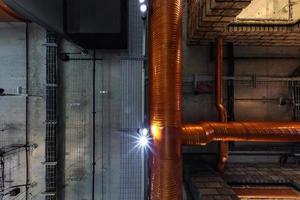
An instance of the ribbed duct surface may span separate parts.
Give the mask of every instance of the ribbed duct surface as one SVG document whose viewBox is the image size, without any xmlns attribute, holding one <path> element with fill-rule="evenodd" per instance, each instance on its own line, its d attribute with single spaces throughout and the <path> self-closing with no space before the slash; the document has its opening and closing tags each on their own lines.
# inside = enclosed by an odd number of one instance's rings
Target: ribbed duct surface
<svg viewBox="0 0 300 200">
<path fill-rule="evenodd" d="M 216 122 L 202 122 L 202 123 L 190 125 L 184 125 L 182 129 L 183 133 L 183 145 L 205 145 L 213 141 L 221 141 L 254 142 L 300 142 L 300 123 L 296 122 L 230 122 L 226 123 Z"/>
<path fill-rule="evenodd" d="M 182 102 L 181 93 L 182 49 L 182 26 L 183 0 L 152 0 L 150 7 L 150 18 L 149 45 L 150 53 L 150 118 L 151 132 L 153 136 L 153 146 L 154 150 L 152 163 L 151 188 L 151 200 L 177 200 L 181 199 L 182 168 L 181 161 L 181 141 L 180 137 L 181 131 L 181 120 Z"/>
</svg>

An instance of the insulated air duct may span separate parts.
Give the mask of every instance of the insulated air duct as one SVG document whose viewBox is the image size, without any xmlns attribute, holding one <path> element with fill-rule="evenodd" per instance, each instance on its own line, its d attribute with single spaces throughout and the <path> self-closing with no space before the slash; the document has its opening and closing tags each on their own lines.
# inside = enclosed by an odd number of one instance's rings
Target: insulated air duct
<svg viewBox="0 0 300 200">
<path fill-rule="evenodd" d="M 221 141 L 250 142 L 300 142 L 300 122 L 230 122 L 226 123 L 216 122 L 200 122 L 199 124 L 185 125 L 183 126 L 182 131 L 183 136 L 182 141 L 184 145 L 205 145 L 213 141 Z"/>
<path fill-rule="evenodd" d="M 154 0 L 149 2 L 151 2 L 149 42 L 150 54 L 150 116 L 151 132 L 153 136 L 153 149 L 151 183 L 151 200 L 178 200 L 182 198 L 181 188 L 182 178 L 181 138 L 181 131 L 182 121 L 181 117 L 182 111 L 182 99 L 181 95 L 182 91 L 181 87 L 182 77 L 182 26 L 183 0 Z"/>
<path fill-rule="evenodd" d="M 182 199 L 182 168 L 181 145 L 205 145 L 210 142 L 215 141 L 221 141 L 225 142 L 232 141 L 277 142 L 300 142 L 300 124 L 289 122 L 232 122 L 228 123 L 224 122 L 205 122 L 197 124 L 187 125 L 182 125 L 182 52 L 182 28 L 183 0 L 152 0 L 150 4 L 150 24 L 149 37 L 150 59 L 150 117 L 151 133 L 153 137 L 153 150 L 151 172 L 151 200 L 178 200 Z M 220 76 L 217 81 L 220 85 Z"/>
</svg>

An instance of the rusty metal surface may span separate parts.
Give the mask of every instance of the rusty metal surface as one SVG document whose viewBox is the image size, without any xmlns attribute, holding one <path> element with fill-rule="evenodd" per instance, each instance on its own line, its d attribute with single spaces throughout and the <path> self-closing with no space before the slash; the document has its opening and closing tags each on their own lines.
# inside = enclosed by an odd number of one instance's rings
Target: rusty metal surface
<svg viewBox="0 0 300 200">
<path fill-rule="evenodd" d="M 26 19 L 25 19 L 21 16 L 16 13 L 12 10 L 5 4 L 3 0 L 0 0 L 0 22 L 26 22 Z"/>
<path fill-rule="evenodd" d="M 182 141 L 184 145 L 205 145 L 210 142 L 215 141 L 223 141 L 256 142 L 300 142 L 300 122 L 230 122 L 226 123 L 218 122 L 202 122 L 198 124 L 184 125 L 182 129 L 183 135 Z"/>
<path fill-rule="evenodd" d="M 219 121 L 222 122 L 227 122 L 227 112 L 225 106 L 224 106 L 222 101 L 223 81 L 223 57 L 224 51 L 223 53 L 224 43 L 224 39 L 220 36 L 217 40 L 217 60 L 216 64 L 215 91 L 215 102 L 219 117 Z M 219 144 L 218 166 L 219 171 L 223 173 L 225 165 L 228 159 L 228 142 L 221 141 Z"/>
<path fill-rule="evenodd" d="M 182 96 L 182 87 L 181 83 L 182 79 L 182 28 L 183 0 L 153 0 L 150 4 L 150 25 L 149 38 L 150 60 L 150 117 L 151 133 L 153 137 L 153 150 L 151 184 L 151 200 L 178 200 L 182 198 L 181 184 L 182 182 L 181 134 Z"/>
<path fill-rule="evenodd" d="M 295 191 L 294 189 L 287 187 L 233 187 L 232 190 L 240 197 L 238 198 L 247 199 L 282 199 L 286 200 L 288 199 L 299 200 L 300 196 L 299 192 Z"/>
</svg>

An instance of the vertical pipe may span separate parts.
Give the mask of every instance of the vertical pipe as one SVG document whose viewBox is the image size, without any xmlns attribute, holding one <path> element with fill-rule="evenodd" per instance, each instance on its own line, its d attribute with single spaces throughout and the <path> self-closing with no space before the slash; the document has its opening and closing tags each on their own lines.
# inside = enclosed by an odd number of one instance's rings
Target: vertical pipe
<svg viewBox="0 0 300 200">
<path fill-rule="evenodd" d="M 0 161 L 1 177 L 0 188 L 0 192 L 4 192 L 5 186 L 5 177 L 4 179 L 5 175 L 5 171 L 4 167 L 5 169 L 4 159 L 4 155 L 0 155 Z M 2 197 L 1 195 L 0 197 Z"/>
<path fill-rule="evenodd" d="M 95 149 L 96 151 L 95 142 L 96 137 L 95 134 L 95 117 L 96 113 L 95 108 L 95 82 L 96 62 L 96 51 L 94 48 L 93 53 L 93 74 L 92 83 L 93 87 L 92 92 L 93 99 L 92 102 L 93 106 L 92 110 L 93 109 L 92 113 L 93 117 L 93 122 L 92 136 L 93 150 L 92 173 L 92 200 L 96 199 L 95 198 L 95 167 L 96 163 L 95 158 Z"/>
<path fill-rule="evenodd" d="M 178 200 L 182 199 L 182 168 L 181 145 L 181 129 L 182 121 L 181 117 L 182 105 L 182 87 L 181 83 L 182 79 L 182 26 L 183 0 L 150 0 L 149 30 L 150 68 L 149 72 L 150 82 L 150 119 L 151 133 L 153 137 L 153 148 L 151 178 L 151 200 Z"/>
<path fill-rule="evenodd" d="M 29 131 L 29 126 L 28 121 L 29 115 L 28 110 L 29 98 L 28 100 L 29 92 L 29 45 L 28 41 L 29 43 L 28 23 L 26 23 L 26 45 L 26 107 L 25 132 L 25 138 L 26 142 L 25 146 L 26 154 L 26 183 L 25 190 L 26 188 L 25 195 L 25 199 L 27 200 L 28 198 L 28 194 L 29 176 L 29 153 L 28 149 L 29 141 L 29 135 L 28 137 Z"/>
<path fill-rule="evenodd" d="M 216 70 L 215 75 L 216 73 L 215 82 L 215 92 L 216 90 L 215 99 L 216 107 L 218 111 L 219 121 L 223 122 L 227 122 L 227 115 L 226 110 L 223 104 L 222 100 L 223 74 L 223 57 L 224 39 L 220 37 L 217 40 L 217 59 Z M 224 142 L 222 141 L 220 142 L 219 143 L 219 149 L 218 164 L 218 168 L 220 172 L 223 172 L 226 162 L 228 159 L 228 142 Z"/>
<path fill-rule="evenodd" d="M 223 38 L 219 37 L 217 40 L 217 57 L 216 70 L 215 75 L 216 73 L 215 82 L 215 102 L 218 113 L 218 117 L 219 121 L 224 122 L 228 121 L 227 120 L 227 115 L 226 110 L 223 104 L 222 99 L 223 80 L 223 52 L 224 42 Z"/>
</svg>

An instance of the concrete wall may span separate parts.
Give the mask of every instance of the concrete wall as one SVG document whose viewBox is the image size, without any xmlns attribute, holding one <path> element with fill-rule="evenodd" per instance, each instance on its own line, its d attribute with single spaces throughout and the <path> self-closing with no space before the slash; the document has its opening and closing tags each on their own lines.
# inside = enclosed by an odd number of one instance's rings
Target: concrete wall
<svg viewBox="0 0 300 200">
<path fill-rule="evenodd" d="M 288 22 L 288 20 L 292 20 L 295 22 L 299 20 L 300 18 L 300 12 L 299 14 L 300 6 L 299 1 L 295 0 L 287 1 L 289 0 L 252 0 L 251 4 L 242 11 L 237 17 L 237 21 L 243 21 L 251 19 L 252 20 L 263 20 L 267 22 L 268 22 L 269 19 L 275 20 L 274 19 Z M 291 6 L 291 8 L 290 9 L 289 6 Z"/>
<path fill-rule="evenodd" d="M 44 66 L 43 53 L 44 47 L 42 47 L 44 31 L 39 27 L 30 23 L 28 30 L 29 47 L 28 56 L 28 68 L 26 68 L 26 25 L 22 23 L 0 23 L 0 40 L 1 46 L 0 51 L 0 72 L 1 76 L 0 87 L 5 89 L 5 91 L 8 95 L 0 97 L 0 114 L 1 118 L 0 125 L 1 129 L 0 136 L 0 148 L 7 149 L 11 145 L 25 145 L 26 141 L 26 132 L 27 130 L 29 144 L 36 144 L 38 148 L 30 150 L 28 158 L 29 168 L 28 181 L 33 186 L 29 188 L 29 195 L 30 199 L 40 199 L 40 195 L 44 190 L 44 167 L 42 163 L 44 160 L 44 128 L 45 112 L 44 114 L 45 105 L 43 89 L 44 85 Z M 5 155 L 5 189 L 17 185 L 21 185 L 26 183 L 26 159 L 24 147 Z M 14 199 L 25 199 L 25 187 L 21 187 L 21 194 L 17 197 L 11 197 Z M 17 90 L 20 86 L 23 90 Z M 29 83 L 27 89 L 26 82 Z M 26 107 L 26 97 L 28 103 Z M 28 128 L 26 131 L 26 122 Z"/>
<path fill-rule="evenodd" d="M 103 60 L 96 60 L 95 81 L 95 193 L 96 199 L 122 199 L 139 200 L 143 197 L 142 186 L 141 155 L 136 149 L 132 149 L 136 141 L 132 138 L 136 133 L 137 128 L 143 125 L 143 68 L 142 53 L 142 21 L 138 13 L 138 6 L 132 7 L 135 11 L 131 17 L 132 22 L 130 28 L 134 36 L 131 40 L 128 52 L 117 51 L 111 52 L 96 51 L 96 57 Z M 1 24 L 0 48 L 1 72 L 1 87 L 11 94 L 15 94 L 18 96 L 0 96 L 0 102 L 1 130 L 0 147 L 16 143 L 25 144 L 26 122 L 28 126 L 28 138 L 30 144 L 36 144 L 37 148 L 30 151 L 29 156 L 29 182 L 34 183 L 29 189 L 29 199 L 43 199 L 45 190 L 45 167 L 42 163 L 45 159 L 45 68 L 45 52 L 46 30 L 35 24 L 28 24 L 28 69 L 26 69 L 26 24 Z M 78 58 L 91 59 L 93 52 L 89 51 L 88 55 L 82 55 L 80 49 L 75 45 L 63 39 L 60 44 L 59 52 L 71 53 L 71 61 L 65 62 L 59 60 L 59 109 L 60 129 L 58 137 L 59 149 L 59 199 L 91 199 L 92 187 L 92 180 L 93 144 L 92 129 L 93 109 L 92 94 L 93 60 L 72 60 L 74 57 Z M 5 158 L 5 183 L 7 187 L 19 184 L 25 184 L 26 178 L 26 168 L 25 151 L 21 151 Z M 16 197 L 9 197 L 5 199 L 25 199 L 24 186 L 20 195 Z M 23 94 L 17 94 L 17 89 L 20 85 L 23 89 Z M 26 93 L 28 100 L 28 105 L 26 110 Z M 135 5 L 139 2 L 132 1 L 131 5 Z M 26 81 L 26 72 L 29 76 Z M 25 88 L 28 81 L 28 89 Z"/>
</svg>

